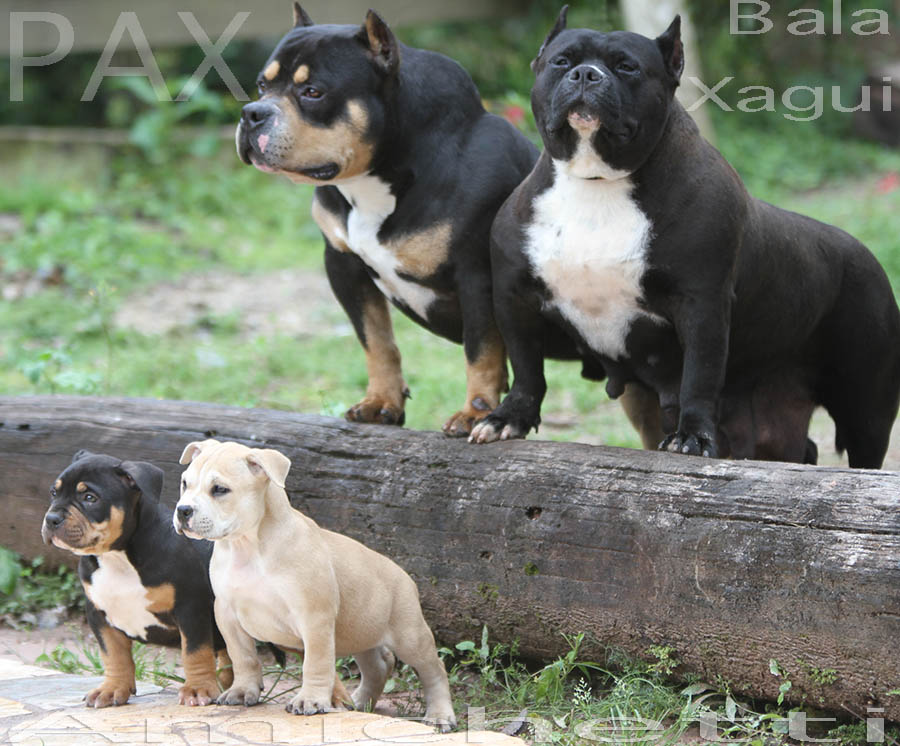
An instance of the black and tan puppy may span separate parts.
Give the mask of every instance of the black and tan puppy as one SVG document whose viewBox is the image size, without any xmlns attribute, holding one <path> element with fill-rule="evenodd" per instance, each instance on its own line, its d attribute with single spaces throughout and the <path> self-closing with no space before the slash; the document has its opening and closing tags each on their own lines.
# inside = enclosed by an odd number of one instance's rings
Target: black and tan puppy
<svg viewBox="0 0 900 746">
<path fill-rule="evenodd" d="M 207 542 L 193 542 L 173 531 L 171 512 L 159 503 L 164 472 L 150 463 L 126 461 L 80 450 L 51 487 L 51 504 L 42 524 L 43 541 L 82 556 L 77 569 L 87 597 L 87 618 L 100 647 L 105 679 L 102 685 L 86 695 L 86 704 L 95 708 L 125 704 L 135 689 L 135 669 L 131 651 L 133 640 L 181 648 L 185 682 L 179 691 L 179 704 L 208 705 L 217 698 L 219 689 L 216 678 L 216 656 L 218 652 L 223 687 L 231 685 L 232 675 L 223 640 L 213 620 L 213 595 L 207 571 L 213 546 Z"/>
<path fill-rule="evenodd" d="M 495 313 L 513 364 L 514 385 L 502 404 L 472 431 L 476 442 L 524 436 L 537 423 L 546 386 L 542 370 L 544 357 L 579 357 L 588 371 L 608 376 L 607 391 L 615 398 L 630 382 L 655 400 L 662 417 L 662 447 L 680 453 L 814 462 L 815 449 L 806 436 L 813 408 L 823 405 L 836 423 L 837 448 L 847 450 L 851 467 L 881 467 L 900 399 L 900 314 L 885 272 L 865 246 L 841 230 L 752 198 L 728 163 L 702 137 L 674 96 L 684 64 L 678 19 L 656 40 L 631 33 L 565 29 L 565 8 L 532 65 L 537 75 L 531 102 L 546 150 L 531 174 L 500 209 L 492 231 Z"/>
<path fill-rule="evenodd" d="M 486 113 L 470 76 L 455 62 L 439 54 L 401 45 L 385 22 L 371 10 L 362 26 L 316 25 L 295 3 L 295 26 L 276 47 L 259 76 L 260 99 L 245 106 L 235 135 L 240 159 L 264 171 L 282 174 L 299 183 L 316 185 L 312 215 L 325 237 L 325 267 L 335 294 L 347 313 L 365 350 L 369 381 L 366 396 L 345 414 L 351 421 L 402 424 L 408 391 L 392 329 L 388 300 L 428 330 L 465 346 L 467 390 L 465 405 L 444 424 L 445 433 L 463 436 L 498 403 L 508 381 L 504 348 L 492 316 L 489 230 L 497 209 L 530 170 L 538 156 L 535 148 L 504 119 Z"/>
</svg>

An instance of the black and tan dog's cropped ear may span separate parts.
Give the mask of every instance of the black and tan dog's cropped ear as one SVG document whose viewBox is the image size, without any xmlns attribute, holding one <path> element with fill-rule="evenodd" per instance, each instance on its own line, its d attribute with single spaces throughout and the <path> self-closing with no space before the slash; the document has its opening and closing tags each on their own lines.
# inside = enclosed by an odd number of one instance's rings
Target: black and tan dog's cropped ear
<svg viewBox="0 0 900 746">
<path fill-rule="evenodd" d="M 376 66 L 387 74 L 394 74 L 399 66 L 400 58 L 399 45 L 395 36 L 387 24 L 374 10 L 370 9 L 367 14 L 365 22 L 360 32 L 360 38 L 369 48 Z"/>
<path fill-rule="evenodd" d="M 136 487 L 148 498 L 159 501 L 161 495 L 164 478 L 164 471 L 153 464 L 146 462 L 122 461 L 118 468 L 130 486 Z"/>
<path fill-rule="evenodd" d="M 291 465 L 290 459 L 275 449 L 251 449 L 247 456 L 247 463 L 252 473 L 257 474 L 264 473 L 274 484 L 283 489 L 285 485 L 285 481 Z"/>
<path fill-rule="evenodd" d="M 188 444 L 184 449 L 178 462 L 183 465 L 192 462 L 202 450 L 212 445 L 218 445 L 220 442 L 214 439 L 209 439 L 202 441 L 195 441 Z"/>
<path fill-rule="evenodd" d="M 537 63 L 543 54 L 546 48 L 554 38 L 566 28 L 567 24 L 567 13 L 570 6 L 564 5 L 561 9 L 554 25 L 542 44 L 536 56 L 531 63 L 531 68 L 533 72 L 536 70 Z"/>
<path fill-rule="evenodd" d="M 80 449 L 73 455 L 71 463 L 74 463 L 85 458 L 97 455 L 85 449 Z"/>
<path fill-rule="evenodd" d="M 298 2 L 293 2 L 293 12 L 294 28 L 301 27 L 307 27 L 315 25 L 311 18 Z"/>
<path fill-rule="evenodd" d="M 667 70 L 674 80 L 675 84 L 678 85 L 684 69 L 684 51 L 681 36 L 681 15 L 677 15 L 666 31 L 655 40 L 662 54 Z"/>
</svg>

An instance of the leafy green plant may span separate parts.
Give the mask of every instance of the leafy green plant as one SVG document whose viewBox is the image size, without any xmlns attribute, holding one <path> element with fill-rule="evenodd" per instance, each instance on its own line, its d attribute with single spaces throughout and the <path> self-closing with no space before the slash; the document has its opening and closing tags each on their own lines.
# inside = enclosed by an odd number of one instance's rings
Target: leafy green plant
<svg viewBox="0 0 900 746">
<path fill-rule="evenodd" d="M 0 576 L 5 582 L 0 585 L 0 614 L 11 614 L 15 616 L 58 607 L 74 610 L 84 608 L 84 592 L 76 573 L 67 567 L 62 565 L 53 570 L 45 569 L 43 557 L 37 557 L 29 563 L 23 563 L 19 555 L 0 547 Z"/>
</svg>

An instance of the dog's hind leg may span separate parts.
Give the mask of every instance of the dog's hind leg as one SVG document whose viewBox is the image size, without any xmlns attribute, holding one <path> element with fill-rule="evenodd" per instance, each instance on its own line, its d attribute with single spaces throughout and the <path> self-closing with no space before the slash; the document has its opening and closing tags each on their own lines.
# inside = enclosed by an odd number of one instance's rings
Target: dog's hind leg
<svg viewBox="0 0 900 746">
<path fill-rule="evenodd" d="M 384 646 L 380 646 L 353 655 L 362 676 L 360 684 L 353 694 L 353 702 L 356 709 L 368 710 L 374 708 L 394 667 L 395 659 L 392 653 Z"/>
<path fill-rule="evenodd" d="M 418 620 L 404 628 L 402 636 L 393 647 L 397 657 L 411 666 L 416 672 L 422 685 L 426 702 L 425 721 L 445 732 L 456 726 L 446 669 L 438 655 L 432 633 L 421 614 Z"/>
</svg>

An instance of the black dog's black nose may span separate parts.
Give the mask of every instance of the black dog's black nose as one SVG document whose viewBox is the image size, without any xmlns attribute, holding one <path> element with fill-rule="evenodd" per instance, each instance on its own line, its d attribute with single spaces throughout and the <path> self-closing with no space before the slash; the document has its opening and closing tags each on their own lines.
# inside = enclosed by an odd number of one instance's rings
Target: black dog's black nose
<svg viewBox="0 0 900 746">
<path fill-rule="evenodd" d="M 49 528 L 56 529 L 63 523 L 65 515 L 61 513 L 52 512 L 48 512 L 45 517 L 45 521 Z"/>
<path fill-rule="evenodd" d="M 189 506 L 178 506 L 176 510 L 179 519 L 182 523 L 190 519 L 194 512 L 193 508 Z"/>
<path fill-rule="evenodd" d="M 576 83 L 580 82 L 584 84 L 597 83 L 603 80 L 607 76 L 598 68 L 591 65 L 584 64 L 576 67 L 568 73 L 569 80 Z"/>
<path fill-rule="evenodd" d="M 246 124 L 252 128 L 260 126 L 270 120 L 277 111 L 277 108 L 272 103 L 264 101 L 255 101 L 245 105 L 242 110 L 242 119 Z"/>
</svg>

